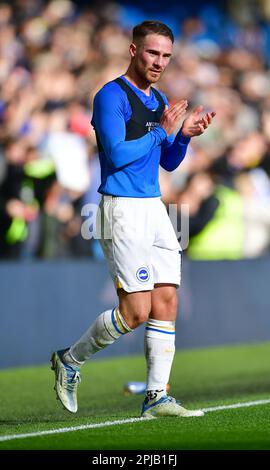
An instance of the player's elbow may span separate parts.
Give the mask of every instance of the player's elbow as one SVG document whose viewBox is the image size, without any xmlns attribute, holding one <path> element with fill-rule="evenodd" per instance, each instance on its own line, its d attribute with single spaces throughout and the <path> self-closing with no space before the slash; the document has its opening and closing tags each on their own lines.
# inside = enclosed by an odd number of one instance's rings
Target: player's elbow
<svg viewBox="0 0 270 470">
<path fill-rule="evenodd" d="M 124 166 L 123 153 L 119 147 L 119 145 L 116 145 L 116 146 L 112 148 L 110 153 L 109 156 L 110 161 L 113 168 L 115 169 L 119 169 Z"/>
</svg>

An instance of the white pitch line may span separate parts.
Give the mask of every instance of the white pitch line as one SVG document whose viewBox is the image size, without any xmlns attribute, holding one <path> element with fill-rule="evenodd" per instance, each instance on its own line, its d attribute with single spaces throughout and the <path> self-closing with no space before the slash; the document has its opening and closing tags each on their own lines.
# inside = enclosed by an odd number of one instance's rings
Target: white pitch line
<svg viewBox="0 0 270 470">
<path fill-rule="evenodd" d="M 21 439 L 31 437 L 36 437 L 44 435 L 58 434 L 75 431 L 90 429 L 103 427 L 131 423 L 141 421 L 145 422 L 145 418 L 131 418 L 127 419 L 114 421 L 109 421 L 101 423 L 92 424 L 61 428 L 57 429 L 36 432 L 21 434 L 16 434 L 12 435 L 0 436 L 0 442 L 5 441 L 16 439 Z"/>
<path fill-rule="evenodd" d="M 51 430 L 47 430 L 29 433 L 0 436 L 0 442 L 26 438 L 37 437 L 47 435 L 58 434 L 77 431 L 82 430 L 98 428 L 131 423 L 138 422 L 147 422 L 148 420 L 144 418 L 131 418 L 127 419 L 114 421 L 109 421 L 101 423 L 92 424 L 61 428 Z M 202 408 L 202 411 L 206 412 L 206 413 L 215 411 L 248 407 L 262 405 L 270 404 L 270 399 L 264 399 L 255 401 L 231 404 L 232 405 L 223 405 L 214 407 Z"/>
<path fill-rule="evenodd" d="M 264 400 L 260 400 L 249 402 L 230 404 L 232 405 L 224 405 L 213 407 L 205 408 L 203 409 L 202 407 L 202 411 L 209 412 L 222 410 L 239 408 L 246 407 L 257 406 L 259 405 L 270 404 L 270 399 L 266 399 Z"/>
</svg>

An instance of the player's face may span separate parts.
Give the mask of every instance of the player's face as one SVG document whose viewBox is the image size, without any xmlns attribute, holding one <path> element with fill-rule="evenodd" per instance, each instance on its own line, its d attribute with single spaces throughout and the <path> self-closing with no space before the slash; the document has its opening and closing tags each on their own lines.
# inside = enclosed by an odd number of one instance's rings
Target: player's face
<svg viewBox="0 0 270 470">
<path fill-rule="evenodd" d="M 171 58 L 173 45 L 169 37 L 157 34 L 148 34 L 139 45 L 131 44 L 131 54 L 135 70 L 140 77 L 150 83 L 154 83 L 158 81 L 161 75 L 167 66 Z"/>
</svg>

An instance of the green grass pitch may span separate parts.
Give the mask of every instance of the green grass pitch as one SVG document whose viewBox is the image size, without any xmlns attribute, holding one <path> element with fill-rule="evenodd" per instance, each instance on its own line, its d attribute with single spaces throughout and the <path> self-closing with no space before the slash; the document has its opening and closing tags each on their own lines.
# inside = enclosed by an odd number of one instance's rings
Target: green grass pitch
<svg viewBox="0 0 270 470">
<path fill-rule="evenodd" d="M 128 381 L 143 381 L 145 377 L 145 364 L 143 356 L 131 356 L 104 360 L 96 359 L 86 364 L 82 370 L 82 382 L 78 390 L 79 410 L 76 415 L 72 415 L 62 409 L 60 403 L 56 400 L 53 388 L 54 376 L 48 365 L 35 367 L 0 370 L 0 449 L 46 449 L 143 450 L 252 449 L 270 449 L 270 404 L 208 412 L 201 418 L 167 418 L 139 421 L 105 427 L 2 441 L 3 436 L 44 431 L 94 423 L 101 423 L 139 417 L 142 399 L 140 395 L 123 395 L 123 385 Z M 270 398 L 270 343 L 257 344 L 177 351 L 171 375 L 171 388 L 170 393 L 182 402 L 184 407 L 204 408 Z"/>
</svg>

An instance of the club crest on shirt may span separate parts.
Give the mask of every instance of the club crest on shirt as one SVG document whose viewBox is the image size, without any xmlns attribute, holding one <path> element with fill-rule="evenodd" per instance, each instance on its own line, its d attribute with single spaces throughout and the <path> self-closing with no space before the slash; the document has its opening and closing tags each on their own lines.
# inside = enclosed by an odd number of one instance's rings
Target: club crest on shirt
<svg viewBox="0 0 270 470">
<path fill-rule="evenodd" d="M 141 282 L 147 282 L 149 280 L 150 276 L 148 268 L 144 267 L 142 267 L 137 270 L 136 275 L 137 279 Z"/>
</svg>

